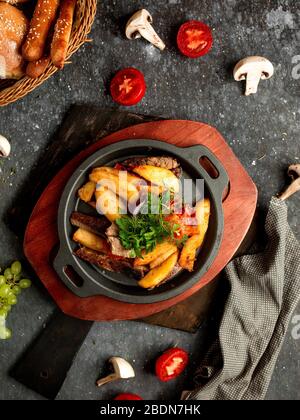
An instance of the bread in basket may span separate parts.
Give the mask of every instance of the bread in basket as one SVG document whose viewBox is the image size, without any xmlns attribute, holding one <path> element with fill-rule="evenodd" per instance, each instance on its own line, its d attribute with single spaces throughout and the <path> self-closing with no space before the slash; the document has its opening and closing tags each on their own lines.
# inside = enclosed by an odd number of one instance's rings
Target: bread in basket
<svg viewBox="0 0 300 420">
<path fill-rule="evenodd" d="M 87 36 L 91 29 L 95 17 L 97 5 L 97 0 L 77 0 L 73 27 L 67 55 L 67 59 L 70 58 L 73 53 L 77 51 L 79 47 L 87 41 Z M 19 80 L 0 80 L 0 106 L 4 106 L 17 100 L 23 97 L 40 85 L 58 70 L 54 65 L 50 63 L 42 75 L 35 79 L 30 78 L 26 76 L 23 77 Z"/>
</svg>

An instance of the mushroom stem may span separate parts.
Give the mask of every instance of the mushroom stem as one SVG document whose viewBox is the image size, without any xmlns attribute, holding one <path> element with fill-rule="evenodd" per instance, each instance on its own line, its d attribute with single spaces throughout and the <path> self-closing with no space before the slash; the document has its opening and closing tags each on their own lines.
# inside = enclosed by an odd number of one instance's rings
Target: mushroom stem
<svg viewBox="0 0 300 420">
<path fill-rule="evenodd" d="M 245 95 L 247 96 L 257 93 L 258 87 L 261 77 L 261 71 L 257 71 L 249 73 L 248 73 L 246 77 L 246 86 Z"/>
<path fill-rule="evenodd" d="M 118 357 L 112 357 L 109 359 L 109 363 L 111 363 L 114 371 L 113 373 L 105 377 L 98 380 L 97 379 L 96 385 L 99 387 L 107 383 L 117 380 L 122 379 L 126 379 L 135 377 L 135 373 L 132 366 L 125 359 Z"/>
<path fill-rule="evenodd" d="M 278 195 L 278 198 L 284 201 L 300 190 L 300 164 L 296 164 L 294 165 L 290 165 L 288 169 L 288 174 L 291 178 L 292 179 L 292 183 L 288 186 L 284 192 Z"/>
<path fill-rule="evenodd" d="M 111 374 L 104 378 L 97 380 L 96 385 L 99 387 L 107 383 L 111 382 L 115 380 L 120 379 L 120 378 L 117 374 L 113 373 L 114 374 Z"/>
<path fill-rule="evenodd" d="M 162 51 L 165 49 L 165 45 L 161 39 L 157 34 L 149 22 L 147 22 L 144 28 L 142 25 L 139 29 L 139 32 L 141 36 L 158 48 Z"/>
</svg>

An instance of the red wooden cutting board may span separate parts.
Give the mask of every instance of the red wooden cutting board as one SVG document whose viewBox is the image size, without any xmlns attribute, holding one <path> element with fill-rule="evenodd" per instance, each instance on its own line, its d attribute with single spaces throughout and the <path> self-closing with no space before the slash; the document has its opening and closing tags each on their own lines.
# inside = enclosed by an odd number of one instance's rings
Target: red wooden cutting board
<svg viewBox="0 0 300 420">
<path fill-rule="evenodd" d="M 133 319 L 142 318 L 166 309 L 190 296 L 214 279 L 217 274 L 226 266 L 237 250 L 249 228 L 256 208 L 257 198 L 257 188 L 231 149 L 218 131 L 209 125 L 197 122 L 177 120 L 167 120 L 140 124 L 114 133 L 102 139 L 81 152 L 60 171 L 50 183 L 40 198 L 33 211 L 26 230 L 24 242 L 24 250 L 26 256 L 40 279 L 60 308 L 66 314 L 83 319 L 96 321 Z M 192 288 L 169 300 L 152 304 L 132 304 L 121 302 L 102 296 L 97 296 L 86 298 L 79 298 L 67 289 L 57 275 L 52 266 L 53 251 L 58 244 L 57 221 L 57 215 L 60 197 L 69 178 L 73 172 L 86 158 L 99 149 L 110 144 L 120 141 L 135 138 L 145 138 L 164 141 L 182 147 L 200 144 L 207 146 L 222 163 L 228 174 L 230 181 L 230 189 L 227 197 L 223 204 L 225 224 L 223 238 L 219 252 L 214 262 L 206 274 Z"/>
</svg>

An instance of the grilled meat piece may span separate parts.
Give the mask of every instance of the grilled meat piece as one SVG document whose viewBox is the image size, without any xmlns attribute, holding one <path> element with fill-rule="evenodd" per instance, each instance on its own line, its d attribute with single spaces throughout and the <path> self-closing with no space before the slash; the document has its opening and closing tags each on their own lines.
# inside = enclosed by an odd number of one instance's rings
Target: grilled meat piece
<svg viewBox="0 0 300 420">
<path fill-rule="evenodd" d="M 146 266 L 136 266 L 138 267 L 133 267 L 132 270 L 133 273 L 135 278 L 139 280 L 143 278 L 147 273 L 148 271 L 149 273 L 149 268 Z"/>
<path fill-rule="evenodd" d="M 171 170 L 179 179 L 183 171 L 182 170 L 180 164 L 176 159 L 168 156 L 164 156 L 156 157 L 151 156 L 149 157 L 135 157 L 126 160 L 120 163 L 129 170 L 137 166 L 149 165 L 153 166 L 160 167 Z"/>
<path fill-rule="evenodd" d="M 105 234 L 108 236 L 117 237 L 118 235 L 119 230 L 117 224 L 113 222 L 106 230 Z"/>
<path fill-rule="evenodd" d="M 81 247 L 74 252 L 75 255 L 81 259 L 108 271 L 115 272 L 126 272 L 130 273 L 138 280 L 145 276 L 148 270 L 146 267 L 133 267 L 132 260 L 128 259 L 115 259 L 108 255 L 100 253 L 96 251 L 91 250 L 85 247 Z"/>
<path fill-rule="evenodd" d="M 111 249 L 111 253 L 114 255 L 126 258 L 131 258 L 131 251 L 124 248 L 118 236 L 118 232 L 119 232 L 118 226 L 114 223 L 112 223 L 110 227 L 106 230 L 106 237 Z"/>
<path fill-rule="evenodd" d="M 125 259 L 115 259 L 111 258 L 107 255 L 89 249 L 85 247 L 81 247 L 74 252 L 76 256 L 88 262 L 106 270 L 114 272 L 121 272 L 127 269 L 132 268 L 131 262 Z"/>
<path fill-rule="evenodd" d="M 73 212 L 71 216 L 70 221 L 72 225 L 83 229 L 93 233 L 101 236 L 105 235 L 106 228 L 107 229 L 110 225 L 110 223 L 108 219 L 104 216 L 91 216 L 78 212 Z"/>
<path fill-rule="evenodd" d="M 177 263 L 170 274 L 169 275 L 165 280 L 166 281 L 170 280 L 171 279 L 181 271 L 183 270 L 181 266 Z"/>
<path fill-rule="evenodd" d="M 126 250 L 123 246 L 119 238 L 111 236 L 107 236 L 107 240 L 109 244 L 111 249 L 111 253 L 116 256 L 118 256 L 126 258 L 132 258 L 131 255 L 131 250 Z"/>
</svg>

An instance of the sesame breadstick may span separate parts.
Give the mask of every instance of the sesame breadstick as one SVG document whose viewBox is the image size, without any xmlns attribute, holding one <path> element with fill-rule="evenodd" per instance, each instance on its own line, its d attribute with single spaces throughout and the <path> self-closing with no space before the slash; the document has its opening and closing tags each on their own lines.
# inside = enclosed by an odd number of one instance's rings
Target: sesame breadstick
<svg viewBox="0 0 300 420">
<path fill-rule="evenodd" d="M 36 61 L 42 58 L 44 51 L 48 33 L 55 18 L 56 14 L 59 4 L 59 0 L 38 0 L 36 6 L 32 19 L 30 23 L 30 28 L 25 42 L 23 46 L 22 53 L 24 58 L 28 61 Z"/>
<path fill-rule="evenodd" d="M 51 58 L 54 65 L 59 68 L 63 68 L 66 57 L 71 33 L 74 14 L 76 0 L 62 0 L 59 17 L 55 26 L 53 40 L 51 46 Z"/>
</svg>

